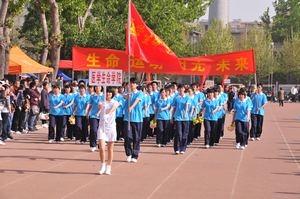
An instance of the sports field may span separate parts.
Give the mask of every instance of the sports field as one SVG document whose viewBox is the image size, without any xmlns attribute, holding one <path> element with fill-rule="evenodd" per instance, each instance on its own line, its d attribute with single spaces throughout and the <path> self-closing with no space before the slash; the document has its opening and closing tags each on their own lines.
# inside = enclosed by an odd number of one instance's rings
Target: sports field
<svg viewBox="0 0 300 199">
<path fill-rule="evenodd" d="M 111 176 L 97 175 L 100 165 L 98 158 L 98 151 L 93 153 L 89 151 L 88 145 L 76 145 L 72 142 L 65 142 L 61 144 L 47 144 L 47 129 L 42 129 L 34 133 L 16 136 L 14 140 L 8 141 L 5 146 L 0 146 L 0 199 L 45 199 L 68 198 L 72 199 L 93 198 L 123 198 L 138 199 L 151 198 L 155 199 L 162 198 L 193 198 L 218 199 L 235 198 L 239 199 L 284 198 L 300 198 L 300 104 L 294 104 L 290 103 L 279 109 L 278 104 L 269 104 L 266 108 L 266 114 L 264 122 L 264 129 L 261 141 L 249 141 L 249 146 L 244 150 L 237 150 L 234 146 L 234 132 L 225 132 L 225 137 L 219 146 L 209 149 L 203 149 L 203 128 L 201 134 L 201 140 L 193 143 L 184 155 L 174 155 L 172 146 L 161 148 L 156 147 L 153 139 L 148 140 L 142 144 L 140 157 L 137 163 L 127 163 L 122 142 L 116 144 L 115 153 Z M 231 121 L 231 115 L 227 115 L 226 122 Z"/>
</svg>

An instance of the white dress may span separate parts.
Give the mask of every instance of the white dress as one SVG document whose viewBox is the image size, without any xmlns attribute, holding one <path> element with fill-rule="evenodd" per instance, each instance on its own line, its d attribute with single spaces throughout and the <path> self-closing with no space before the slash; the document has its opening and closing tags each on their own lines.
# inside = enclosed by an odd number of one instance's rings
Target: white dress
<svg viewBox="0 0 300 199">
<path fill-rule="evenodd" d="M 116 141 L 117 135 L 115 117 L 116 119 L 116 111 L 109 115 L 110 114 L 104 114 L 110 111 L 109 110 L 115 105 L 119 103 L 118 102 L 112 99 L 110 102 L 101 102 L 101 103 L 103 107 L 101 111 L 100 112 L 100 118 L 99 125 L 97 133 L 97 138 L 98 140 L 102 139 L 107 142 L 112 142 Z"/>
</svg>

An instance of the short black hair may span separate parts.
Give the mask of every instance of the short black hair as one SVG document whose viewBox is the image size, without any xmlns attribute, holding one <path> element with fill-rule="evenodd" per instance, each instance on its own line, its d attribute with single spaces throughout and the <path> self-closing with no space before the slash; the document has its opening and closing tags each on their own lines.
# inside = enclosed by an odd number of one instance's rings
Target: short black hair
<svg viewBox="0 0 300 199">
<path fill-rule="evenodd" d="M 113 87 L 107 87 L 106 89 L 106 93 L 112 93 L 112 99 L 114 97 L 115 93 Z M 106 97 L 106 96 L 105 95 L 105 97 Z"/>
<path fill-rule="evenodd" d="M 52 87 L 52 89 L 56 89 L 56 88 L 60 89 L 60 88 L 57 84 L 53 84 Z"/>
<path fill-rule="evenodd" d="M 130 83 L 138 84 L 138 82 L 136 78 L 132 77 L 131 79 L 130 77 Z"/>
<path fill-rule="evenodd" d="M 207 94 L 210 93 L 214 93 L 214 90 L 210 88 L 209 88 L 206 90 Z"/>
<path fill-rule="evenodd" d="M 48 82 L 43 82 L 42 86 L 44 87 L 48 85 Z"/>
<path fill-rule="evenodd" d="M 177 89 L 184 88 L 184 85 L 183 84 L 179 84 L 177 87 L 179 88 Z"/>
<path fill-rule="evenodd" d="M 79 89 L 83 89 L 82 88 L 86 89 L 84 85 L 80 84 L 82 85 L 79 85 Z"/>
</svg>

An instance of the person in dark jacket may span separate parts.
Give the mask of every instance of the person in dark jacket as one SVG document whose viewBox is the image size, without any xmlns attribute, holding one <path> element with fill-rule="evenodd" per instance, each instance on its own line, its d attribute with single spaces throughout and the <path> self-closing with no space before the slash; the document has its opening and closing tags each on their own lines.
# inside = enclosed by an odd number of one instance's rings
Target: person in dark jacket
<svg viewBox="0 0 300 199">
<path fill-rule="evenodd" d="M 38 129 L 35 126 L 35 122 L 36 118 L 39 113 L 39 101 L 40 95 L 36 89 L 36 84 L 35 82 L 31 82 L 30 85 L 30 89 L 29 93 L 30 97 L 30 109 L 28 121 L 28 127 L 29 131 L 35 131 Z"/>
<path fill-rule="evenodd" d="M 48 82 L 44 82 L 43 84 L 43 88 L 41 92 L 41 112 L 44 113 L 49 113 L 50 106 L 49 105 L 49 89 Z M 48 120 L 42 120 L 42 125 L 44 128 L 48 128 L 47 121 Z"/>
</svg>

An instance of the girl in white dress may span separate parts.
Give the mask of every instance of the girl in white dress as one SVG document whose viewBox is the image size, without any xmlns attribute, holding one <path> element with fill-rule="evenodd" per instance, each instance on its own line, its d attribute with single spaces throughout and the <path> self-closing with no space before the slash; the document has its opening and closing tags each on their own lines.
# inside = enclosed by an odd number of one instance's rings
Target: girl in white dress
<svg viewBox="0 0 300 199">
<path fill-rule="evenodd" d="M 101 168 L 99 172 L 100 175 L 105 174 L 110 175 L 111 173 L 111 166 L 113 158 L 113 151 L 114 143 L 117 137 L 115 117 L 117 107 L 120 105 L 118 102 L 113 99 L 114 92 L 112 88 L 108 88 L 106 94 L 106 101 L 104 102 L 100 102 L 99 104 L 99 108 L 100 120 L 97 135 L 98 141 L 99 139 L 100 149 L 100 160 L 102 164 Z M 105 162 L 105 142 L 107 142 L 108 152 L 108 156 L 107 165 Z"/>
</svg>

